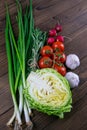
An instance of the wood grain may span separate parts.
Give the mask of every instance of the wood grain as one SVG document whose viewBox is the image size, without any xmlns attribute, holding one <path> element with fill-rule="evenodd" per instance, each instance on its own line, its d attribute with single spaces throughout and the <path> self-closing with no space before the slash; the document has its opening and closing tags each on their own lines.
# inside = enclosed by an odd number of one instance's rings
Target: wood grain
<svg viewBox="0 0 87 130">
<path fill-rule="evenodd" d="M 87 0 L 38 0 L 34 0 L 33 3 L 33 12 L 35 23 L 35 25 L 43 30 L 49 31 L 48 30 L 53 27 L 54 27 L 57 21 L 58 20 L 59 20 L 63 27 L 63 29 L 62 34 L 71 38 L 73 40 L 65 39 L 65 52 L 67 55 L 71 53 L 74 53 L 78 55 L 80 59 L 81 63 L 80 67 L 73 71 L 74 72 L 80 75 L 80 83 L 78 87 L 72 90 L 73 98 L 73 107 L 71 112 L 66 114 L 65 113 L 65 118 L 61 120 L 54 116 L 49 116 L 45 114 L 39 112 L 33 109 L 34 115 L 32 118 L 33 123 L 34 121 L 34 126 L 33 130 L 87 130 L 87 79 Z M 12 22 L 15 34 L 17 35 L 18 30 L 17 29 L 17 25 L 15 19 L 16 13 L 17 15 L 15 0 L 0 0 L 0 130 L 11 130 L 6 125 L 7 122 L 11 116 L 13 112 L 13 104 L 9 88 L 8 78 L 7 61 L 5 46 L 5 37 L 4 33 L 5 31 L 5 14 L 6 12 L 5 7 L 6 1 L 9 6 Z M 28 0 L 21 0 L 22 5 L 24 10 L 25 8 L 26 3 L 28 3 Z M 25 129 L 25 124 L 23 121 L 23 129 Z"/>
</svg>

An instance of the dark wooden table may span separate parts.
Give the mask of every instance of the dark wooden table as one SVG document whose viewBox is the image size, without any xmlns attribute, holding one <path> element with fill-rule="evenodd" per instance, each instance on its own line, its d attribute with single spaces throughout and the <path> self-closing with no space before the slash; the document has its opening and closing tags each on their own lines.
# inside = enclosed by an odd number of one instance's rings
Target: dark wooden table
<svg viewBox="0 0 87 130">
<path fill-rule="evenodd" d="M 81 61 L 81 65 L 76 70 L 72 71 L 80 75 L 80 85 L 76 88 L 72 90 L 73 96 L 73 107 L 71 112 L 66 114 L 65 113 L 65 118 L 61 120 L 59 118 L 52 116 L 48 116 L 45 114 L 35 111 L 34 110 L 34 115 L 32 118 L 32 120 L 34 124 L 34 130 L 87 130 L 87 0 L 33 0 L 33 9 L 34 13 L 35 25 L 43 30 L 47 31 L 51 28 L 55 26 L 56 21 L 59 20 L 63 27 L 63 31 L 62 34 L 71 38 L 72 38 L 72 42 L 68 39 L 65 40 L 65 49 L 66 54 L 73 53 L 77 54 L 79 57 Z M 0 0 L 0 130 L 9 130 L 6 125 L 7 122 L 11 116 L 13 112 L 13 104 L 9 88 L 8 79 L 7 62 L 5 46 L 5 38 L 4 34 L 5 28 L 5 12 L 6 12 L 5 8 L 5 4 L 6 0 Z M 14 20 L 14 16 L 16 13 L 15 0 L 7 0 L 8 6 L 9 4 L 10 12 L 12 17 L 12 21 L 14 28 L 15 33 L 17 31 L 16 24 Z M 23 7 L 24 8 L 25 8 L 26 2 L 29 0 L 21 0 Z"/>
</svg>

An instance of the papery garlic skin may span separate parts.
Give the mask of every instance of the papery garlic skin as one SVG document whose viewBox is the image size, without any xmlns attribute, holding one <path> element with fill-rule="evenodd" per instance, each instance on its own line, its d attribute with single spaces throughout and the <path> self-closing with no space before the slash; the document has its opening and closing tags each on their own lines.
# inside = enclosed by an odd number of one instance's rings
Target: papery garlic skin
<svg viewBox="0 0 87 130">
<path fill-rule="evenodd" d="M 76 68 L 80 65 L 80 61 L 79 57 L 75 54 L 69 54 L 66 59 L 66 66 L 72 70 Z"/>
<path fill-rule="evenodd" d="M 80 81 L 80 80 L 78 75 L 72 72 L 67 72 L 65 76 L 65 77 L 68 81 L 72 89 L 73 88 L 74 88 L 78 86 Z"/>
</svg>

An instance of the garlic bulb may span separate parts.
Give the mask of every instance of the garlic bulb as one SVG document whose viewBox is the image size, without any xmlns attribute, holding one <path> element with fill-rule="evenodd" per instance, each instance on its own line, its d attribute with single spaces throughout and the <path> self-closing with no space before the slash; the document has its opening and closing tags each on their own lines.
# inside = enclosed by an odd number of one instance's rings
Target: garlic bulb
<svg viewBox="0 0 87 130">
<path fill-rule="evenodd" d="M 67 72 L 65 76 L 65 77 L 68 81 L 71 87 L 72 88 L 77 87 L 79 85 L 80 79 L 79 81 L 79 76 L 76 74 L 72 72 Z"/>
<path fill-rule="evenodd" d="M 76 68 L 80 65 L 80 61 L 78 56 L 75 54 L 69 54 L 66 59 L 66 66 L 72 70 Z"/>
</svg>

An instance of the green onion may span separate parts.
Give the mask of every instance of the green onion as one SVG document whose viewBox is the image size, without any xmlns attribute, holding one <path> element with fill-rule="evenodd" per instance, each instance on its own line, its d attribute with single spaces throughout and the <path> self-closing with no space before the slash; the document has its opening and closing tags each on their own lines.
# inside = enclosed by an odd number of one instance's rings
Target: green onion
<svg viewBox="0 0 87 130">
<path fill-rule="evenodd" d="M 9 23 L 10 25 L 9 20 L 9 14 L 7 9 L 7 14 L 6 21 L 7 19 L 6 26 L 5 34 L 6 40 L 6 47 L 8 62 L 8 66 L 9 80 L 10 88 L 11 92 L 14 105 L 14 110 L 16 113 L 16 117 L 18 121 L 19 124 L 23 123 L 21 121 L 21 120 L 19 111 L 16 98 L 15 85 L 14 86 L 15 78 L 15 73 L 14 72 L 15 70 L 13 66 L 14 64 L 14 56 L 12 52 L 13 52 L 15 51 L 11 51 L 14 49 L 12 45 L 12 41 L 10 41 L 11 36 L 10 38 L 9 35 L 9 30 L 10 32 L 9 27 Z M 8 124 L 9 126 L 9 123 Z"/>
<path fill-rule="evenodd" d="M 23 90 L 26 88 L 26 80 L 29 73 L 33 70 L 37 69 L 38 65 L 37 64 L 38 58 L 39 60 L 39 55 L 38 53 L 41 47 L 45 44 L 46 36 L 46 32 L 43 32 L 38 29 L 35 29 L 34 27 L 34 23 L 32 9 L 32 0 L 29 0 L 30 5 L 26 7 L 25 13 L 23 14 L 21 3 L 20 4 L 18 0 L 16 0 L 17 14 L 16 18 L 17 20 L 18 29 L 19 33 L 18 32 L 18 36 L 16 39 L 15 37 L 11 23 L 11 21 L 9 11 L 7 6 L 6 5 L 7 10 L 6 17 L 6 27 L 5 31 L 6 47 L 8 63 L 8 67 L 9 81 L 10 88 L 14 106 L 14 112 L 11 118 L 7 124 L 7 125 L 11 125 L 15 119 L 15 124 L 14 129 L 16 129 L 16 130 L 21 128 L 22 130 L 21 124 L 22 126 L 22 120 L 21 118 L 23 113 L 24 113 L 25 121 L 27 125 L 27 129 L 32 129 L 33 124 L 32 123 L 30 119 L 31 111 L 29 104 L 24 96 Z M 19 97 L 19 102 L 17 99 L 17 94 Z M 28 63 L 29 61 L 29 65 Z M 33 66 L 34 65 L 36 66 Z"/>
<path fill-rule="evenodd" d="M 8 8 L 7 7 L 6 22 L 6 28 L 5 32 L 6 42 L 6 46 L 8 62 L 8 66 L 9 80 L 10 88 L 13 100 L 14 106 L 14 112 L 12 117 L 8 123 L 9 126 L 13 121 L 15 117 L 18 123 L 18 125 L 21 125 L 22 123 L 21 119 L 21 115 L 24 108 L 25 119 L 27 124 L 29 124 L 30 120 L 29 114 L 30 112 L 29 105 L 27 108 L 27 104 L 25 99 L 23 95 L 23 90 L 26 86 L 26 76 L 25 72 L 26 68 L 26 54 L 29 50 L 28 48 L 31 46 L 27 46 L 30 44 L 30 40 L 28 39 L 32 39 L 31 36 L 31 34 L 29 34 L 29 38 L 25 39 L 26 34 L 24 33 L 27 33 L 26 28 L 24 28 L 24 25 L 27 24 L 29 26 L 33 25 L 29 22 L 32 22 L 32 10 L 31 12 L 32 6 L 32 1 L 30 0 L 30 11 L 28 13 L 28 8 L 26 11 L 25 17 L 30 12 L 31 15 L 26 18 L 24 22 L 23 19 L 22 8 L 19 2 L 17 0 L 17 9 L 18 13 L 17 18 L 18 27 L 19 31 L 18 40 L 16 40 L 14 35 L 13 31 L 9 14 Z M 17 89 L 19 93 L 19 105 L 18 104 L 16 97 Z M 28 31 L 31 33 L 32 31 L 33 30 Z M 19 127 L 20 126 L 15 126 L 15 127 Z M 30 29 L 32 29 L 31 26 Z M 26 51 L 25 49 L 27 49 L 27 51 Z M 18 105 L 19 106 L 19 110 L 18 107 Z M 26 42 L 26 46 L 25 44 Z M 25 50 L 26 52 L 25 54 Z"/>
</svg>

